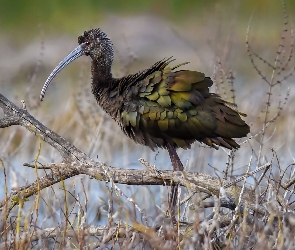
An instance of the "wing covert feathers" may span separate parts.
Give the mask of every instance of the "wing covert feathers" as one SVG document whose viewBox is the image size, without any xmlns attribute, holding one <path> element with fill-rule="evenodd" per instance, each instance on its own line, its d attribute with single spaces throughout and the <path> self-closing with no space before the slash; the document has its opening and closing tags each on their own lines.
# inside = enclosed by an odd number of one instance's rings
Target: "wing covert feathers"
<svg viewBox="0 0 295 250">
<path fill-rule="evenodd" d="M 248 125 L 242 120 L 239 112 L 230 107 L 229 103 L 223 100 L 218 95 L 208 92 L 213 83 L 211 79 L 200 72 L 195 71 L 183 70 L 174 71 L 167 65 L 171 62 L 171 58 L 167 58 L 155 64 L 150 68 L 137 74 L 123 78 L 120 88 L 125 91 L 125 99 L 122 106 L 121 115 L 121 125 L 124 132 L 137 142 L 148 146 L 153 149 L 157 147 L 164 147 L 168 143 L 177 147 L 188 148 L 196 140 L 215 148 L 221 146 L 231 149 L 240 147 L 233 139 L 246 136 L 250 130 Z"/>
</svg>

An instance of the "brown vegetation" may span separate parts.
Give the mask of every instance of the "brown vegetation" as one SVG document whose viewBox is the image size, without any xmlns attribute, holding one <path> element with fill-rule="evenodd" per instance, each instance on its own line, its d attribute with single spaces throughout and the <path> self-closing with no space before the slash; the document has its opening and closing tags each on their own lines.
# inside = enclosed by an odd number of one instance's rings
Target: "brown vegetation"
<svg viewBox="0 0 295 250">
<path fill-rule="evenodd" d="M 248 114 L 252 134 L 244 141 L 239 141 L 242 148 L 238 151 L 219 151 L 194 145 L 184 172 L 161 170 L 170 168 L 166 157 L 156 164 L 149 163 L 153 160 L 144 148 L 133 144 L 125 138 L 120 136 L 120 132 L 93 102 L 85 88 L 86 81 L 84 75 L 88 66 L 82 65 L 79 92 L 75 94 L 74 102 L 65 106 L 66 113 L 59 112 L 54 116 L 43 115 L 42 123 L 35 118 L 46 112 L 30 94 L 36 76 L 39 72 L 41 61 L 37 62 L 27 89 L 26 102 L 14 104 L 0 93 L 0 134 L 1 138 L 0 147 L 5 154 L 0 153 L 0 165 L 4 171 L 1 177 L 4 199 L 0 201 L 0 249 L 51 248 L 81 249 L 107 248 L 134 249 L 244 249 L 295 249 L 294 237 L 295 219 L 294 207 L 295 178 L 294 161 L 286 161 L 291 146 L 283 146 L 294 139 L 293 125 L 294 109 L 292 105 L 292 85 L 288 82 L 294 73 L 294 34 L 285 11 L 284 21 L 281 38 L 276 52 L 271 55 L 265 54 L 263 50 L 256 51 L 251 41 L 250 22 L 246 42 L 246 49 L 255 72 L 259 77 L 254 84 L 261 90 L 254 93 L 248 93 L 248 104 L 238 108 Z M 232 44 L 228 42 L 216 60 L 214 71 L 215 88 L 224 99 L 236 103 L 237 86 L 234 71 L 226 69 Z M 178 224 L 172 225 L 167 209 L 168 185 L 180 185 L 178 203 Z M 149 162 L 141 158 L 135 169 L 124 166 L 126 157 L 136 157 L 135 147 L 140 147 Z M 30 151 L 28 162 L 23 165 L 29 170 L 22 170 L 17 158 L 25 151 Z M 123 72 L 128 72 L 132 64 L 138 59 L 131 53 L 130 60 L 121 64 Z M 204 169 L 204 162 L 210 162 L 211 157 L 220 162 L 207 163 L 213 170 L 211 174 L 200 174 Z M 106 159 L 118 160 L 115 167 L 102 163 Z M 222 153 L 227 153 L 227 162 L 219 160 Z M 23 128 L 31 132 L 34 136 L 24 132 Z M 72 144 L 81 146 L 84 150 L 80 150 Z M 124 156 L 117 159 L 119 153 Z M 161 150 L 158 155 L 165 153 Z M 64 139 L 60 134 L 69 139 Z"/>
</svg>

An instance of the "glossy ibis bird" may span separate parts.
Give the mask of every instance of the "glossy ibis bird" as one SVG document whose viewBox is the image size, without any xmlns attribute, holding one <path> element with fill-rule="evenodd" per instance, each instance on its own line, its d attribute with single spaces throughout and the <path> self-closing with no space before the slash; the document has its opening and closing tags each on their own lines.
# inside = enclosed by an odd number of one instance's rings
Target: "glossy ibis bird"
<svg viewBox="0 0 295 250">
<path fill-rule="evenodd" d="M 174 169 L 182 171 L 183 166 L 176 152 L 177 148 L 189 148 L 196 140 L 216 149 L 220 146 L 230 149 L 236 149 L 240 146 L 232 139 L 247 136 L 250 127 L 240 118 L 241 113 L 233 109 L 229 103 L 223 100 L 216 94 L 208 92 L 213 83 L 211 79 L 200 72 L 178 69 L 182 64 L 172 67 L 168 66 L 174 59 L 168 58 L 157 62 L 150 67 L 137 73 L 119 78 L 113 78 L 111 71 L 113 59 L 113 49 L 111 41 L 100 28 L 86 31 L 78 39 L 79 46 L 63 59 L 48 77 L 42 89 L 40 99 L 43 100 L 47 88 L 55 75 L 71 62 L 83 55 L 90 56 L 92 60 L 91 66 L 92 80 L 92 91 L 98 103 L 119 125 L 125 134 L 136 142 L 148 146 L 153 150 L 159 147 L 167 149 Z M 175 209 L 177 189 L 173 186 L 170 210 Z"/>
</svg>

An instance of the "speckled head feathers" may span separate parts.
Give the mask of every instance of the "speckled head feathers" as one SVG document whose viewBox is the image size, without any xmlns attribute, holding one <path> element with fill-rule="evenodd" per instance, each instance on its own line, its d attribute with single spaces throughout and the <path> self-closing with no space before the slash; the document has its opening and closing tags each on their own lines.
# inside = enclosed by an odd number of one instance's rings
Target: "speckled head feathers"
<svg viewBox="0 0 295 250">
<path fill-rule="evenodd" d="M 98 59 L 98 56 L 102 60 L 108 62 L 108 64 L 113 61 L 113 56 L 114 52 L 112 47 L 112 43 L 108 36 L 99 28 L 95 28 L 97 29 L 92 29 L 84 32 L 84 34 L 78 37 L 78 42 L 81 46 L 81 44 L 85 44 L 87 45 L 84 50 L 85 55 L 90 56 L 94 59 Z"/>
<path fill-rule="evenodd" d="M 97 29 L 93 29 L 86 31 L 85 30 L 83 35 L 78 37 L 78 40 L 79 44 L 80 44 L 87 41 L 88 39 L 92 40 L 97 39 L 101 41 L 106 41 L 110 43 L 111 46 L 112 44 L 109 38 L 100 28 L 95 28 Z"/>
</svg>

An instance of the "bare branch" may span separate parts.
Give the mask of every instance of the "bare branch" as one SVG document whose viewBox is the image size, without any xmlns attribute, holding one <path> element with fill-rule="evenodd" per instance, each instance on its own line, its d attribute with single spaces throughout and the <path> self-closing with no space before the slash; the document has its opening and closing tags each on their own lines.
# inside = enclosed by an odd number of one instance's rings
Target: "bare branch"
<svg viewBox="0 0 295 250">
<path fill-rule="evenodd" d="M 14 125 L 18 119 L 17 123 L 36 135 L 40 136 L 42 140 L 46 142 L 53 147 L 59 151 L 65 161 L 77 160 L 81 161 L 89 159 L 86 155 L 71 144 L 63 138 L 45 126 L 28 113 L 25 109 L 21 109 L 11 102 L 0 93 L 0 106 L 3 110 L 5 115 L 13 118 L 14 123 L 11 124 Z M 8 122 L 4 119 L 3 125 L 7 126 Z"/>
<path fill-rule="evenodd" d="M 3 128 L 8 127 L 14 125 L 19 125 L 19 123 L 20 119 L 18 117 L 14 116 L 4 116 L 4 117 L 0 119 L 0 128 Z"/>
<path fill-rule="evenodd" d="M 115 183 L 134 185 L 168 185 L 178 185 L 187 186 L 190 182 L 190 189 L 218 195 L 221 183 L 215 178 L 207 175 L 192 173 L 184 173 L 176 171 L 156 171 L 124 169 L 109 167 L 99 162 L 95 162 L 80 151 L 73 145 L 68 142 L 57 134 L 46 127 L 29 114 L 26 110 L 21 109 L 0 94 L 0 105 L 3 109 L 6 115 L 11 115 L 19 118 L 19 124 L 35 134 L 41 137 L 41 139 L 48 143 L 59 151 L 64 157 L 64 163 L 41 166 L 42 169 L 50 168 L 52 172 L 44 177 L 38 179 L 33 183 L 11 193 L 8 198 L 9 202 L 9 212 L 21 200 L 25 199 L 37 193 L 43 189 L 68 178 L 81 174 L 85 174 L 101 181 L 110 181 L 110 179 Z M 252 197 L 252 189 L 245 193 L 250 203 Z M 236 187 L 235 190 L 228 190 L 230 196 L 234 197 L 236 193 Z M 6 199 L 0 202 L 0 208 L 5 205 Z"/>
</svg>

